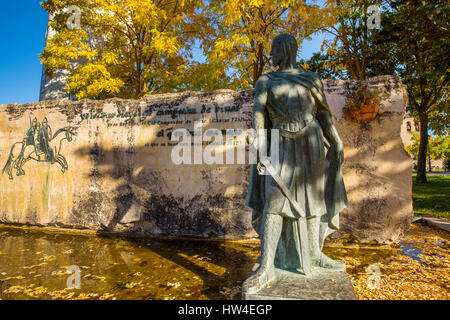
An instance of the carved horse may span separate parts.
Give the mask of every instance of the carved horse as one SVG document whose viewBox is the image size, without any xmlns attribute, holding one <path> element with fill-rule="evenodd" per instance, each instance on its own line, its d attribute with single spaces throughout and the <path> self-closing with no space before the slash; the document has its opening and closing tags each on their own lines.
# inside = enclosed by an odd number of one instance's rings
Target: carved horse
<svg viewBox="0 0 450 320">
<path fill-rule="evenodd" d="M 13 180 L 13 169 L 16 169 L 16 176 L 25 175 L 25 171 L 23 169 L 24 164 L 31 160 L 34 160 L 40 162 L 49 162 L 53 163 L 56 162 L 61 166 L 61 170 L 63 173 L 68 170 L 68 165 L 66 159 L 61 153 L 61 147 L 64 139 L 71 143 L 74 133 L 70 127 L 58 129 L 50 140 L 49 138 L 48 145 L 53 152 L 54 156 L 52 160 L 47 158 L 45 153 L 36 154 L 36 149 L 35 145 L 24 145 L 26 142 L 17 142 L 13 144 L 7 161 L 1 173 L 7 172 L 9 179 Z"/>
</svg>

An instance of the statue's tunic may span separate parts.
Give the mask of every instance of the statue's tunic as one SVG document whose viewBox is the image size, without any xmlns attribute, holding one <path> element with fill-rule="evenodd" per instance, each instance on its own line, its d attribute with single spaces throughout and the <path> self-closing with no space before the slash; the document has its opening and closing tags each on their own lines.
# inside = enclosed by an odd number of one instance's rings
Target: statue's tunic
<svg viewBox="0 0 450 320">
<path fill-rule="evenodd" d="M 290 189 L 296 200 L 308 217 L 320 216 L 322 221 L 328 223 L 328 231 L 321 235 L 322 240 L 330 233 L 339 228 L 339 214 L 347 205 L 346 193 L 341 171 L 341 167 L 323 134 L 321 124 L 331 120 L 331 113 L 326 101 L 322 84 L 316 73 L 297 71 L 293 72 L 273 72 L 263 75 L 258 82 L 255 90 L 265 90 L 268 94 L 265 108 L 264 123 L 264 129 L 279 129 L 279 140 L 269 142 L 279 144 L 279 165 L 275 168 L 286 186 Z M 291 224 L 296 222 L 294 209 L 270 175 L 258 175 L 256 165 L 251 165 L 249 189 L 246 204 L 253 209 L 252 223 L 255 229 L 261 236 L 262 218 L 263 214 L 278 214 L 287 218 L 283 226 L 284 231 L 277 252 L 277 258 L 285 264 L 288 258 L 297 254 L 293 242 L 293 233 L 297 229 Z M 286 263 L 295 266 L 296 262 Z"/>
<path fill-rule="evenodd" d="M 284 183 L 291 191 L 298 203 L 303 209 L 307 217 L 326 215 L 326 207 L 324 194 L 325 158 L 325 150 L 323 133 L 321 127 L 316 118 L 317 108 L 311 90 L 299 84 L 293 83 L 288 79 L 268 74 L 267 76 L 270 80 L 266 89 L 268 93 L 267 104 L 267 113 L 273 129 L 279 129 L 279 141 L 270 141 L 279 144 L 279 164 L 276 168 L 280 177 Z M 284 196 L 277 184 L 271 176 L 267 176 L 265 180 L 265 195 L 266 199 L 263 213 L 279 214 L 289 218 L 296 218 L 294 210 L 288 199 Z"/>
</svg>

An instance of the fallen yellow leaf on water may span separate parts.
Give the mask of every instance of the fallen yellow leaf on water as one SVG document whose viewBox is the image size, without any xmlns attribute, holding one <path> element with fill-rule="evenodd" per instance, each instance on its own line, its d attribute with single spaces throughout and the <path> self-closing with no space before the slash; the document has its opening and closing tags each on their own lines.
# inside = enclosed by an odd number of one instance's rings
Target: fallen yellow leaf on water
<svg viewBox="0 0 450 320">
<path fill-rule="evenodd" d="M 26 278 L 22 276 L 16 276 L 14 277 L 9 277 L 2 279 L 0 279 L 0 281 L 15 280 L 15 279 L 19 280 L 24 279 Z"/>
</svg>

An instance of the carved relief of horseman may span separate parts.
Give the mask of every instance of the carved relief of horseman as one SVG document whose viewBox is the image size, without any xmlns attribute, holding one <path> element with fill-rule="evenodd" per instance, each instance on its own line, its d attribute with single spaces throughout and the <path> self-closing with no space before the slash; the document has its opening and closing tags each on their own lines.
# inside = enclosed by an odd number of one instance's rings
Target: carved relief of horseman
<svg viewBox="0 0 450 320">
<path fill-rule="evenodd" d="M 7 173 L 10 179 L 13 179 L 13 169 L 16 169 L 16 176 L 26 175 L 23 167 L 28 161 L 33 160 L 39 162 L 43 162 L 58 163 L 61 167 L 61 171 L 64 172 L 69 169 L 66 159 L 61 153 L 62 142 L 65 141 L 71 142 L 74 133 L 70 127 L 60 128 L 53 136 L 51 127 L 49 126 L 47 118 L 43 119 L 42 124 L 38 122 L 36 118 L 34 118 L 25 136 L 22 141 L 17 142 L 12 145 L 10 153 L 2 172 Z"/>
<path fill-rule="evenodd" d="M 51 128 L 48 124 L 48 122 L 47 118 L 43 118 L 42 124 L 39 130 L 38 131 L 37 138 L 35 146 L 36 146 L 36 153 L 39 157 L 43 153 L 45 156 L 45 161 L 53 163 L 55 162 L 54 151 L 50 148 L 49 143 L 49 142 L 52 138 L 52 132 Z M 38 150 L 39 147 L 39 152 Z"/>
</svg>

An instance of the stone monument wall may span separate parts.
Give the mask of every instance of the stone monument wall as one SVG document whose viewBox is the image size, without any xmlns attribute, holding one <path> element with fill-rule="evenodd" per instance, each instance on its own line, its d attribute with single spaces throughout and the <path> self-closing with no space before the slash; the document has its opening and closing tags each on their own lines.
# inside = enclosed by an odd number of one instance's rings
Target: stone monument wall
<svg viewBox="0 0 450 320">
<path fill-rule="evenodd" d="M 248 184 L 248 153 L 244 164 L 237 163 L 243 140 L 226 141 L 213 146 L 216 159 L 223 159 L 224 164 L 207 164 L 202 157 L 195 156 L 195 150 L 205 153 L 208 144 L 196 132 L 201 131 L 205 138 L 208 129 L 216 129 L 220 132 L 232 129 L 242 132 L 251 127 L 253 99 L 252 91 L 237 92 L 228 90 L 211 92 L 188 92 L 147 96 L 139 100 L 112 99 L 103 101 L 86 100 L 76 101 L 51 101 L 22 105 L 12 104 L 0 106 L 0 168 L 4 169 L 0 176 L 0 223 L 37 226 L 139 233 L 161 236 L 182 236 L 243 239 L 257 236 L 251 225 L 251 211 L 244 205 Z M 345 145 L 344 180 L 348 190 L 349 206 L 341 215 L 341 230 L 332 236 L 339 239 L 349 233 L 351 239 L 366 242 L 387 243 L 398 240 L 412 220 L 411 181 L 411 159 L 403 148 L 400 133 L 406 102 L 404 87 L 396 77 L 384 76 L 366 80 L 368 87 L 377 87 L 386 93 L 377 118 L 366 124 L 355 123 L 343 117 L 342 109 L 348 96 L 358 85 L 357 81 L 324 80 L 326 96 L 335 117 L 336 125 Z M 191 164 L 174 164 L 172 155 L 177 144 L 176 139 L 186 139 L 184 145 L 192 147 Z M 32 122 L 35 117 L 40 124 L 47 118 L 53 139 L 46 139 L 49 129 L 33 130 Z M 188 129 L 186 137 L 172 133 L 181 128 Z"/>
</svg>

